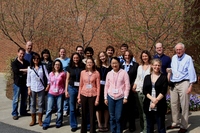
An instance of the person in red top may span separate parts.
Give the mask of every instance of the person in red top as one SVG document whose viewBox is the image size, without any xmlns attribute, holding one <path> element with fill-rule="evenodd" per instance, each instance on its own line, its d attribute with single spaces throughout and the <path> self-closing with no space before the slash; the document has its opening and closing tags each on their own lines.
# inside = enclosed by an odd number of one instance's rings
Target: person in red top
<svg viewBox="0 0 200 133">
<path fill-rule="evenodd" d="M 95 63 L 93 59 L 92 58 L 88 58 L 86 61 L 86 70 L 84 70 L 81 72 L 79 90 L 78 97 L 78 101 L 79 105 L 81 102 L 82 110 L 82 116 L 81 129 L 81 133 L 87 133 L 87 116 L 89 112 L 90 122 L 90 133 L 95 133 L 95 105 L 96 107 L 99 103 L 100 87 L 100 75 L 98 71 L 97 71 L 95 67 Z"/>
</svg>

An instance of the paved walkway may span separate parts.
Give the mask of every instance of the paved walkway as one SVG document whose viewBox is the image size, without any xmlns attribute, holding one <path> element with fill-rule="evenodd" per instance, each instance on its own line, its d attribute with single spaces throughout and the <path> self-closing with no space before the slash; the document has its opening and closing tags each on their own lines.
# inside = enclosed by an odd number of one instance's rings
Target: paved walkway
<svg viewBox="0 0 200 133">
<path fill-rule="evenodd" d="M 60 132 L 65 133 L 70 133 L 71 131 L 71 129 L 69 125 L 69 117 L 64 117 L 63 127 L 59 128 L 60 129 L 55 128 L 55 115 L 52 115 L 52 119 L 51 128 L 47 128 L 49 129 L 45 131 L 38 125 L 36 125 L 32 127 L 29 126 L 30 120 L 31 122 L 31 117 L 27 116 L 28 117 L 21 117 L 17 120 L 13 120 L 11 115 L 12 107 L 12 101 L 6 97 L 6 82 L 5 77 L 3 73 L 0 73 L 0 117 L 0 133 L 11 133 L 11 131 L 13 131 L 12 133 L 20 131 L 21 133 L 23 129 L 23 133 L 33 131 L 37 132 L 50 133 Z M 189 125 L 188 132 L 191 133 L 200 133 L 200 111 L 196 111 L 198 112 L 190 112 L 189 121 Z M 166 125 L 169 125 L 170 123 L 170 119 L 171 115 L 167 115 L 166 120 Z M 134 133 L 139 133 L 139 123 L 137 119 L 136 121 L 136 125 L 137 129 Z M 171 131 L 167 131 L 167 133 L 177 133 L 178 130 L 169 130 Z M 77 132 L 77 133 L 81 131 L 79 130 L 75 131 Z M 125 133 L 128 133 L 128 131 L 125 131 Z M 80 117 L 79 119 L 79 124 L 80 122 Z M 9 129 L 11 128 L 12 130 Z"/>
</svg>

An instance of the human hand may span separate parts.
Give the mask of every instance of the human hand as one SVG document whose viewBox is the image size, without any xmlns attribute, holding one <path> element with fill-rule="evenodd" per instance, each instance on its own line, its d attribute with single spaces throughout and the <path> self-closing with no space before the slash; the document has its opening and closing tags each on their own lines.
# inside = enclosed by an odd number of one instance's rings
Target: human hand
<svg viewBox="0 0 200 133">
<path fill-rule="evenodd" d="M 123 104 L 126 104 L 128 100 L 124 98 L 123 100 Z"/>
<path fill-rule="evenodd" d="M 105 98 L 104 102 L 108 107 L 108 100 L 106 99 Z"/>
</svg>

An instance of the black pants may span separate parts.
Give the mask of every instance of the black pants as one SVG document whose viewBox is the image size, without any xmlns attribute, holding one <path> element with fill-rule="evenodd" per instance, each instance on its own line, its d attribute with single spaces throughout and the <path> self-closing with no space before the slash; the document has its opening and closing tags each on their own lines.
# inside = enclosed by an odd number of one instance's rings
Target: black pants
<svg viewBox="0 0 200 133">
<path fill-rule="evenodd" d="M 95 126 L 96 126 L 95 123 L 95 103 L 96 97 L 86 97 L 82 95 L 80 95 L 82 110 L 82 116 L 81 129 L 81 133 L 87 133 L 87 117 L 89 112 L 90 126 L 90 133 L 95 133 L 95 129 L 96 131 Z"/>
</svg>

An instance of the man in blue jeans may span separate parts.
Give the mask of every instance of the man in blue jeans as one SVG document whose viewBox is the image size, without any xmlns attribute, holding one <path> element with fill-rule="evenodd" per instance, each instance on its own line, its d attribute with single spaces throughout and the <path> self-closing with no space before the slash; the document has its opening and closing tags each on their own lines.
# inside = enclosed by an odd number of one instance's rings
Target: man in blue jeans
<svg viewBox="0 0 200 133">
<path fill-rule="evenodd" d="M 13 74 L 13 78 L 14 82 L 13 87 L 13 96 L 12 109 L 12 115 L 14 120 L 18 120 L 19 117 L 17 116 L 19 115 L 18 110 L 18 104 L 20 95 L 21 95 L 20 108 L 20 115 L 23 116 L 27 116 L 28 114 L 26 110 L 27 104 L 27 89 L 26 85 L 27 71 L 27 67 L 29 66 L 29 62 L 28 61 L 24 59 L 25 49 L 21 48 L 18 49 L 17 57 L 12 63 L 11 65 Z"/>
</svg>

